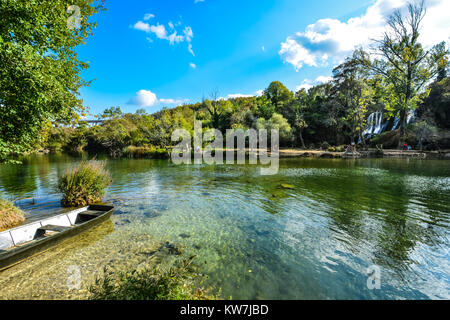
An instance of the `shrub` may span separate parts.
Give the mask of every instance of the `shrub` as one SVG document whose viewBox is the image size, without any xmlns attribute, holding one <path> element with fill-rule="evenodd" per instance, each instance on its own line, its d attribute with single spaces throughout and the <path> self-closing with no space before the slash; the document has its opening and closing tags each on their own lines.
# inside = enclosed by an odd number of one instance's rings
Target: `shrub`
<svg viewBox="0 0 450 320">
<path fill-rule="evenodd" d="M 332 152 L 336 152 L 336 148 L 337 147 L 331 146 L 327 149 L 327 151 Z"/>
<path fill-rule="evenodd" d="M 100 300 L 209 300 L 216 299 L 219 297 L 209 294 L 210 289 L 206 290 L 197 286 L 199 274 L 195 273 L 191 264 L 193 257 L 183 260 L 174 266 L 165 270 L 160 267 L 150 268 L 146 268 L 139 271 L 135 270 L 124 272 L 109 272 L 105 269 L 103 278 L 97 278 L 94 285 L 89 288 L 91 299 Z"/>
<path fill-rule="evenodd" d="M 0 199 L 0 232 L 14 227 L 20 224 L 25 221 L 25 218 L 23 212 L 12 204 L 12 203 L 6 200 Z"/>
<path fill-rule="evenodd" d="M 330 145 L 329 143 L 325 141 L 325 143 L 324 141 L 321 145 L 321 149 L 323 150 L 327 150 L 330 146 Z"/>
<path fill-rule="evenodd" d="M 139 146 L 141 147 L 133 146 L 129 146 L 125 148 L 123 152 L 126 157 L 131 158 L 158 158 L 156 159 L 166 158 L 170 155 L 169 154 L 167 150 L 168 149 L 145 146 Z"/>
<path fill-rule="evenodd" d="M 101 202 L 101 198 L 104 193 L 104 191 L 112 182 L 109 172 L 105 168 L 105 163 L 98 161 L 84 161 L 79 164 L 66 171 L 66 173 L 59 179 L 58 190 L 63 193 L 62 205 L 66 207 L 70 207 L 85 206 L 92 203 Z"/>
</svg>

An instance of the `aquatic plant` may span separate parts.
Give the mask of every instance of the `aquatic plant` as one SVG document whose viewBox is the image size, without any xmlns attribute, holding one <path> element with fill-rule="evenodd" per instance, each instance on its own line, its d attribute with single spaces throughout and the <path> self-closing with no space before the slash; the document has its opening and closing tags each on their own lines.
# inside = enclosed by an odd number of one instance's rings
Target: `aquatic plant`
<svg viewBox="0 0 450 320">
<path fill-rule="evenodd" d="M 67 170 L 64 175 L 59 178 L 58 189 L 63 194 L 62 205 L 66 207 L 72 207 L 83 206 L 101 201 L 102 197 L 104 194 L 105 190 L 112 182 L 110 174 L 105 168 L 105 162 L 92 160 L 90 161 L 84 161 L 77 165 Z"/>
<path fill-rule="evenodd" d="M 103 277 L 96 279 L 94 284 L 89 289 L 91 295 L 89 299 L 98 300 L 210 300 L 217 299 L 219 297 L 210 293 L 211 289 L 205 289 L 200 286 L 201 282 L 202 276 L 196 272 L 192 263 L 193 257 L 179 261 L 171 267 L 166 269 L 160 267 L 146 268 L 139 270 L 134 269 L 126 272 L 113 272 L 109 271 L 105 268 Z"/>
<path fill-rule="evenodd" d="M 12 203 L 6 200 L 0 199 L 0 232 L 14 227 L 20 224 L 25 221 L 25 218 L 23 212 L 12 204 Z"/>
</svg>

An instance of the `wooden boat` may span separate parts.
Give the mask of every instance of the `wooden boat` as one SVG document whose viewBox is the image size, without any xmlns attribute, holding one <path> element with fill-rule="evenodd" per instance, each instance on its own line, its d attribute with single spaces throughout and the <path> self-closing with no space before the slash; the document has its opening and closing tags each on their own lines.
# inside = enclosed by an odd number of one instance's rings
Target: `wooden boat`
<svg viewBox="0 0 450 320">
<path fill-rule="evenodd" d="M 40 253 L 56 245 L 69 238 L 79 234 L 101 223 L 110 217 L 114 208 L 113 206 L 97 205 L 92 205 L 78 209 L 17 227 L 0 233 L 0 271 L 10 267 L 29 257 Z"/>
</svg>

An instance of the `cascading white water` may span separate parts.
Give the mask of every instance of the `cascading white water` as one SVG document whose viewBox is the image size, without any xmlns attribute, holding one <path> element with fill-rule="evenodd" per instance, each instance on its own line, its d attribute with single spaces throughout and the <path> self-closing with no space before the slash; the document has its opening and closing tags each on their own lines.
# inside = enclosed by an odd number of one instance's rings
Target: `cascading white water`
<svg viewBox="0 0 450 320">
<path fill-rule="evenodd" d="M 370 136 L 380 134 L 383 130 L 385 126 L 383 124 L 383 113 L 381 112 L 375 112 L 371 114 L 370 114 L 367 120 L 367 127 L 365 131 L 363 132 L 363 136 Z"/>
<path fill-rule="evenodd" d="M 389 122 L 388 120 L 384 121 L 384 116 L 382 112 L 377 111 L 370 114 L 367 119 L 366 126 L 366 130 L 361 134 L 366 138 L 371 138 L 372 136 L 381 134 L 386 128 Z M 410 111 L 407 115 L 406 123 L 408 124 L 415 119 L 415 115 L 414 111 Z M 400 123 L 400 118 L 395 116 L 393 123 L 393 127 L 392 125 L 391 131 L 397 129 Z"/>
</svg>

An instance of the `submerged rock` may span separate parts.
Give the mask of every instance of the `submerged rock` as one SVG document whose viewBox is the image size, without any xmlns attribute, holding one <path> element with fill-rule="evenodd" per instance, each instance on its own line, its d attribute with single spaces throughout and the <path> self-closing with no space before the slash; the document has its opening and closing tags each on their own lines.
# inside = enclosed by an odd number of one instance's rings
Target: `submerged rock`
<svg viewBox="0 0 450 320">
<path fill-rule="evenodd" d="M 285 189 L 293 189 L 295 188 L 294 185 L 290 184 L 281 184 L 281 187 Z"/>
<path fill-rule="evenodd" d="M 191 235 L 184 233 L 179 234 L 180 237 L 185 238 L 189 238 L 190 236 Z"/>
</svg>

